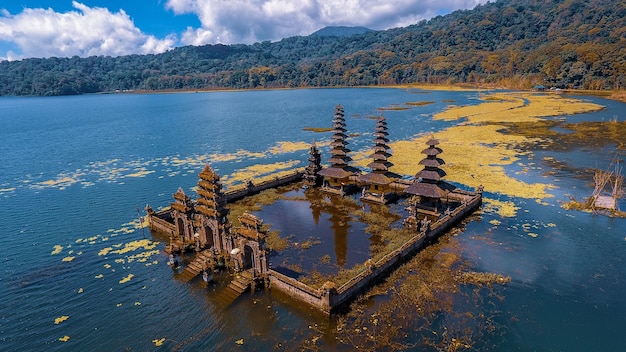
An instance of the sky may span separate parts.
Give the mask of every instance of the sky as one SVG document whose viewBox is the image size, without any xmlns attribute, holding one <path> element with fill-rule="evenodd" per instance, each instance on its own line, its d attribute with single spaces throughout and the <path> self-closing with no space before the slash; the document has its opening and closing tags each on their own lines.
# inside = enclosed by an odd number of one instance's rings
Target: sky
<svg viewBox="0 0 626 352">
<path fill-rule="evenodd" d="M 489 0 L 73 0 L 0 0 L 0 60 L 18 60 L 26 58 L 113 56 L 140 54 L 161 53 L 179 46 L 213 44 L 250 44 L 263 41 L 277 41 L 284 38 L 301 35 L 306 36 L 326 26 L 361 26 L 376 30 L 406 26 L 460 9 L 470 9 Z"/>
</svg>

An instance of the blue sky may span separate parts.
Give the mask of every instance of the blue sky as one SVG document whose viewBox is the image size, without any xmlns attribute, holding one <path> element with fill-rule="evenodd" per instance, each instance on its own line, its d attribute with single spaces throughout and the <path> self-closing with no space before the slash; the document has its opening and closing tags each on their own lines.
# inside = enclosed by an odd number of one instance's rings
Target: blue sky
<svg viewBox="0 0 626 352">
<path fill-rule="evenodd" d="M 160 53 L 182 45 L 227 44 L 249 44 L 267 40 L 274 41 L 297 35 L 307 35 L 326 26 L 362 26 L 378 30 L 405 26 L 459 9 L 469 9 L 488 0 L 0 0 L 0 60 L 15 60 L 34 57 L 67 57 L 76 55 L 82 57 L 106 55 L 115 56 L 134 54 Z"/>
</svg>

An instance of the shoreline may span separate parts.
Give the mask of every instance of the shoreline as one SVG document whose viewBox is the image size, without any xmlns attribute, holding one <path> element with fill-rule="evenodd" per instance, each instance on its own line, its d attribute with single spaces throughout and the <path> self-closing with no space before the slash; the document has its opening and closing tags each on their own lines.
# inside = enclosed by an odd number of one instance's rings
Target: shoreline
<svg viewBox="0 0 626 352">
<path fill-rule="evenodd" d="M 602 97 L 626 103 L 626 90 L 599 90 L 577 89 L 562 89 L 557 92 L 549 90 L 543 91 L 537 91 L 533 89 L 523 89 L 506 87 L 494 85 L 452 84 L 438 84 L 416 83 L 414 84 L 380 85 L 362 86 L 338 86 L 320 87 L 316 86 L 304 87 L 248 88 L 241 89 L 233 88 L 184 89 L 178 90 L 133 90 L 117 92 L 100 92 L 92 94 L 165 94 L 188 93 L 240 92 L 251 91 L 273 91 L 288 90 L 311 89 L 334 89 L 357 88 L 379 88 L 402 89 L 417 89 L 439 91 L 488 91 L 509 90 L 513 92 L 529 92 L 551 94 L 584 95 Z"/>
</svg>

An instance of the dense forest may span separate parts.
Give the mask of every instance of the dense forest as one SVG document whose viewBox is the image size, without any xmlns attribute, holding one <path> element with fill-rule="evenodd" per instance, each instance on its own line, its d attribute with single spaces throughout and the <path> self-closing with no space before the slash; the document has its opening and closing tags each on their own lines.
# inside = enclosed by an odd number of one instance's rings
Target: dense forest
<svg viewBox="0 0 626 352">
<path fill-rule="evenodd" d="M 515 88 L 528 88 L 538 84 L 562 88 L 621 89 L 626 83 L 626 1 L 586 0 L 501 0 L 480 5 L 474 9 L 458 11 L 410 26 L 382 31 L 370 31 L 360 28 L 352 32 L 344 28 L 345 35 L 335 30 L 317 32 L 311 35 L 287 38 L 277 42 L 263 42 L 250 45 L 213 45 L 180 47 L 158 55 L 134 55 L 117 57 L 51 58 L 0 62 L 0 95 L 62 95 L 129 90 L 198 90 L 202 89 L 357 86 L 419 83 L 488 85 Z"/>
</svg>

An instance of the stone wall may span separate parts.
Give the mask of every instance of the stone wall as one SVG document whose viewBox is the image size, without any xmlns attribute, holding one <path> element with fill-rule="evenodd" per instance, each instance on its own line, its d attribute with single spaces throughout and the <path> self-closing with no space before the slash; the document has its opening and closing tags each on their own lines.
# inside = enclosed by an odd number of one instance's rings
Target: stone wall
<svg viewBox="0 0 626 352">
<path fill-rule="evenodd" d="M 149 228 L 158 232 L 169 235 L 176 232 L 176 226 L 172 223 L 160 218 L 157 214 L 148 217 L 149 221 Z"/>
<path fill-rule="evenodd" d="M 270 269 L 269 272 L 270 288 L 278 290 L 284 293 L 294 299 L 305 303 L 315 307 L 326 313 L 330 313 L 331 306 L 329 305 L 328 294 L 324 295 L 324 290 L 319 289 L 315 289 L 297 280 Z"/>
<path fill-rule="evenodd" d="M 302 180 L 304 173 L 300 170 L 296 170 L 291 174 L 280 177 L 277 177 L 272 180 L 265 181 L 257 185 L 251 183 L 246 187 L 242 189 L 237 189 L 230 191 L 225 192 L 225 196 L 228 203 L 233 202 L 268 189 L 275 188 L 295 182 Z"/>
</svg>

